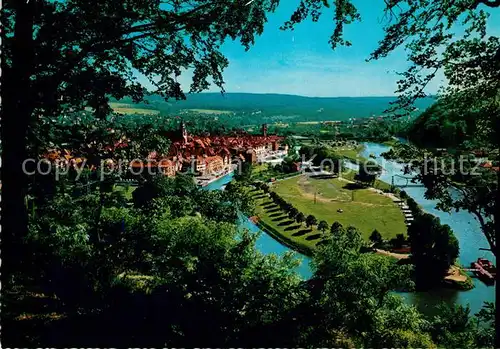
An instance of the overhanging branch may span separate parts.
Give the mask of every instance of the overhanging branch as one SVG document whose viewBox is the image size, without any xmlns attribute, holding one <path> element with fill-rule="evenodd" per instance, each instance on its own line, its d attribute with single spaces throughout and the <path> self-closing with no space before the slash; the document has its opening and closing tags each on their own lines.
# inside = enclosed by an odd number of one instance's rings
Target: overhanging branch
<svg viewBox="0 0 500 349">
<path fill-rule="evenodd" d="M 496 7 L 500 7 L 500 0 L 476 0 L 473 4 L 472 8 L 475 8 L 481 4 L 485 5 L 489 7 L 495 8 Z"/>
</svg>

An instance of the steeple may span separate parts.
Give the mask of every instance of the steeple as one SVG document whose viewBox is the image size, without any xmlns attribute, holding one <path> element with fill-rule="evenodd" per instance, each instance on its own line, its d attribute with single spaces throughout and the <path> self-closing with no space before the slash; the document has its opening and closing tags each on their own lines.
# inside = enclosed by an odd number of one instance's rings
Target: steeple
<svg viewBox="0 0 500 349">
<path fill-rule="evenodd" d="M 183 139 L 184 144 L 187 144 L 187 140 L 188 136 L 184 121 L 181 121 L 180 128 L 180 133 Z"/>
</svg>

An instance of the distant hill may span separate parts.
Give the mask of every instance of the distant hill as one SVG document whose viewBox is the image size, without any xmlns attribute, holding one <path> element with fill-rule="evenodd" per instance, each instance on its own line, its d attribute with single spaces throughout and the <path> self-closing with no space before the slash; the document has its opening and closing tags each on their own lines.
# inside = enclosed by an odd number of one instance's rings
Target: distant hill
<svg viewBox="0 0 500 349">
<path fill-rule="evenodd" d="M 177 114 L 185 112 L 191 112 L 212 114 L 232 112 L 238 114 L 245 114 L 266 122 L 287 121 L 285 122 L 306 121 L 341 120 L 352 118 L 361 118 L 382 115 L 389 105 L 396 98 L 392 97 L 308 97 L 292 95 L 274 94 L 228 93 L 223 95 L 219 93 L 201 93 L 187 95 L 187 101 L 166 101 L 159 96 L 155 95 L 148 97 L 150 104 L 146 107 L 155 109 L 165 114 Z M 417 101 L 416 106 L 422 111 L 434 103 L 434 98 L 428 98 Z M 120 103 L 127 103 L 127 100 L 121 100 Z M 141 103 L 138 107 L 145 107 Z"/>
</svg>

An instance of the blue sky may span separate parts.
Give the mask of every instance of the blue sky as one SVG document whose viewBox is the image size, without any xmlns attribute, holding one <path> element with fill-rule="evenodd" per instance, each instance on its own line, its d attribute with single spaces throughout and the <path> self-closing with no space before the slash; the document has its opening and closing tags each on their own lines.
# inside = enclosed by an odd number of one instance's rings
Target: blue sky
<svg viewBox="0 0 500 349">
<path fill-rule="evenodd" d="M 229 67 L 223 72 L 226 83 L 225 88 L 227 92 L 278 93 L 318 97 L 341 96 L 393 96 L 398 78 L 396 72 L 406 70 L 406 55 L 402 49 L 398 49 L 388 57 L 379 61 L 365 62 L 383 35 L 383 0 L 364 0 L 354 1 L 362 17 L 362 21 L 346 26 L 345 35 L 352 43 L 352 47 L 340 47 L 333 51 L 327 42 L 333 30 L 332 10 L 324 13 L 319 22 L 306 21 L 296 27 L 295 31 L 283 31 L 278 28 L 285 22 L 296 7 L 298 0 L 282 0 L 278 10 L 269 16 L 263 35 L 257 38 L 254 46 L 246 53 L 239 42 L 227 41 L 223 47 L 223 52 L 229 60 Z M 427 93 L 435 93 L 444 81 L 442 74 L 429 84 Z M 489 23 L 495 23 L 495 27 L 490 26 L 491 34 L 500 34 L 500 13 L 490 18 Z M 182 76 L 180 80 L 184 88 L 188 89 L 190 78 L 189 73 Z M 215 92 L 219 90 L 214 87 L 210 91 Z"/>
</svg>

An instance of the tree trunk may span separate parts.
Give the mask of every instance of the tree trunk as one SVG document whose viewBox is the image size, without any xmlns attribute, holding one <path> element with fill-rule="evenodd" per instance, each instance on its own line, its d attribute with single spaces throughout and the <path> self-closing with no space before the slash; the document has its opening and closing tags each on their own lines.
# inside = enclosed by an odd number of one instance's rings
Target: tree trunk
<svg viewBox="0 0 500 349">
<path fill-rule="evenodd" d="M 34 53 L 33 38 L 33 23 L 35 8 L 35 1 L 18 1 L 16 5 L 14 35 L 12 51 L 12 64 L 9 68 L 3 61 L 2 101 L 3 105 L 2 112 L 3 151 L 2 186 L 2 279 L 8 284 L 14 274 L 21 271 L 20 267 L 28 262 L 26 253 L 22 248 L 22 241 L 27 232 L 27 211 L 25 205 L 25 198 L 27 190 L 27 177 L 23 170 L 23 163 L 27 156 L 26 139 L 29 122 L 33 109 L 33 104 L 30 98 L 30 80 L 33 70 Z"/>
</svg>

